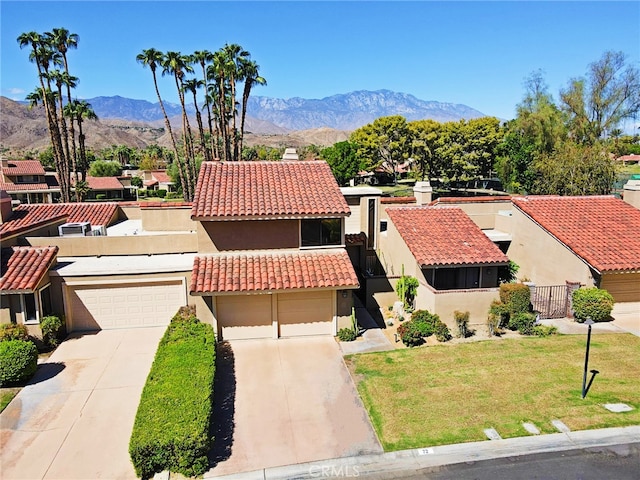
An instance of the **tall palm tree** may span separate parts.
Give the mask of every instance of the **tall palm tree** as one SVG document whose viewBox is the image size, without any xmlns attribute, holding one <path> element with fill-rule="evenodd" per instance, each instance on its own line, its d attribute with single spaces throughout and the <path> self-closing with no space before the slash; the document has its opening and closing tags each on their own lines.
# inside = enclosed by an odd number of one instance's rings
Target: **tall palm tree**
<svg viewBox="0 0 640 480">
<path fill-rule="evenodd" d="M 209 88 L 207 72 L 207 67 L 213 60 L 213 54 L 207 50 L 203 50 L 201 51 L 195 51 L 192 57 L 192 63 L 201 65 L 202 73 L 202 80 L 204 88 L 204 96 L 205 100 L 204 105 L 206 106 L 207 112 L 209 135 L 213 139 L 212 111 L 211 113 L 211 98 L 208 93 L 209 92 Z"/>
<path fill-rule="evenodd" d="M 204 85 L 204 81 L 195 79 L 184 80 L 183 85 L 184 91 L 190 91 L 193 96 L 193 100 L 199 132 L 200 146 L 204 156 L 205 161 L 210 161 L 211 159 L 209 148 L 205 141 L 205 135 L 200 110 L 197 103 L 197 90 Z"/>
<path fill-rule="evenodd" d="M 178 150 L 169 119 L 164 106 L 158 87 L 156 71 L 158 67 L 162 64 L 164 56 L 163 53 L 153 48 L 149 48 L 144 50 L 136 56 L 136 60 L 144 66 L 142 67 L 149 67 L 152 73 L 154 85 L 158 100 L 160 106 L 164 117 L 165 125 L 171 141 L 175 155 L 176 163 L 177 161 L 179 175 L 184 197 L 187 198 L 188 191 L 185 178 L 181 159 Z"/>
<path fill-rule="evenodd" d="M 69 137 L 70 133 L 67 129 L 66 116 L 64 113 L 64 102 L 62 90 L 63 85 L 72 86 L 74 89 L 77 84 L 77 77 L 71 76 L 61 70 L 55 69 L 49 72 L 47 76 L 56 86 L 57 90 L 57 98 L 59 103 L 58 120 L 61 130 L 63 145 L 66 159 L 71 159 L 73 175 L 77 175 L 77 162 L 75 156 L 75 151 L 72 157 L 69 147 Z M 75 145 L 75 138 L 73 142 Z"/>
<path fill-rule="evenodd" d="M 245 51 L 239 44 L 226 44 L 221 50 L 226 58 L 228 79 L 229 80 L 231 101 L 231 123 L 232 121 L 231 133 L 233 137 L 233 158 L 238 161 L 238 138 L 236 126 L 236 82 L 242 79 L 242 61 L 248 59 L 250 56 L 249 52 Z"/>
<path fill-rule="evenodd" d="M 194 186 L 196 175 L 192 135 L 185 104 L 183 83 L 185 74 L 193 72 L 193 69 L 188 61 L 188 57 L 184 56 L 179 52 L 174 51 L 170 51 L 165 54 L 162 65 L 163 69 L 162 75 L 169 74 L 173 75 L 182 111 L 183 133 L 183 137 L 185 156 L 185 166 L 188 192 L 187 201 L 192 201 L 195 190 Z"/>
<path fill-rule="evenodd" d="M 60 54 L 65 75 L 70 79 L 69 69 L 67 57 L 67 53 L 69 49 L 77 49 L 79 37 L 76 33 L 70 33 L 66 28 L 53 28 L 51 32 L 46 32 L 45 35 L 50 45 Z M 71 157 L 73 167 L 73 171 L 77 176 L 77 157 L 75 137 L 75 130 L 74 125 L 75 121 L 75 117 L 70 117 L 69 126 L 69 135 L 71 139 L 71 144 L 72 148 Z M 74 85 L 68 82 L 65 83 L 66 87 L 67 103 L 71 103 L 72 99 L 71 92 L 71 88 L 75 88 L 75 84 L 77 84 L 77 78 Z"/>
<path fill-rule="evenodd" d="M 31 47 L 31 51 L 29 56 L 29 60 L 36 64 L 41 92 L 41 98 L 45 109 L 45 113 L 55 161 L 60 185 L 62 202 L 68 202 L 70 199 L 69 176 L 68 162 L 62 145 L 62 141 L 58 123 L 55 111 L 56 110 L 54 96 L 48 76 L 50 65 L 56 58 L 56 54 L 48 44 L 43 36 L 36 32 L 32 31 L 23 33 L 16 38 L 20 48 Z"/>
<path fill-rule="evenodd" d="M 232 160 L 229 133 L 228 122 L 233 111 L 233 99 L 230 98 L 229 70 L 233 67 L 228 57 L 222 49 L 214 53 L 214 57 L 213 64 L 209 72 L 216 85 L 215 91 L 217 95 L 218 126 L 222 139 L 222 144 L 221 148 L 223 161 Z"/>
<path fill-rule="evenodd" d="M 77 99 L 66 105 L 66 113 L 76 119 L 78 127 L 79 159 L 79 168 L 81 175 L 81 181 L 85 183 L 88 164 L 86 155 L 85 138 L 82 126 L 84 120 L 98 120 L 98 117 L 89 103 L 84 100 L 79 101 Z"/>
<path fill-rule="evenodd" d="M 267 83 L 266 79 L 259 75 L 259 65 L 254 61 L 246 59 L 242 59 L 241 64 L 241 76 L 244 80 L 241 115 L 240 138 L 239 150 L 242 155 L 244 131 L 247 107 L 248 102 L 251 90 L 254 85 L 266 85 Z"/>
</svg>

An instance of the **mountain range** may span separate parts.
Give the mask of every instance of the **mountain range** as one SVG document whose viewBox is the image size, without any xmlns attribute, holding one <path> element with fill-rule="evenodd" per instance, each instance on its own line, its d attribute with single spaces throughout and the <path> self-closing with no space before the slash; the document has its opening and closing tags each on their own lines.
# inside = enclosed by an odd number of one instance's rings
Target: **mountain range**
<svg viewBox="0 0 640 480">
<path fill-rule="evenodd" d="M 297 97 L 284 99 L 255 96 L 249 98 L 245 131 L 245 145 L 287 146 L 296 147 L 312 144 L 327 146 L 347 139 L 350 132 L 381 117 L 399 114 L 409 120 L 431 119 L 442 122 L 483 117 L 483 113 L 465 105 L 434 101 L 421 100 L 412 95 L 385 90 L 371 91 L 363 90 L 330 96 L 322 99 L 305 99 Z M 152 143 L 169 146 L 168 139 L 164 133 L 164 118 L 159 103 L 114 96 L 108 97 L 101 96 L 87 99 L 100 120 L 96 122 L 84 122 L 88 146 L 95 148 L 121 144 L 140 148 Z M 44 116 L 38 108 L 30 110 L 25 102 L 16 102 L 0 96 L 0 142 L 3 148 L 16 150 L 45 148 L 49 143 Z M 176 129 L 180 124 L 181 109 L 179 104 L 163 102 L 167 113 Z M 189 114 L 195 116 L 195 110 L 192 104 L 187 106 Z"/>
</svg>

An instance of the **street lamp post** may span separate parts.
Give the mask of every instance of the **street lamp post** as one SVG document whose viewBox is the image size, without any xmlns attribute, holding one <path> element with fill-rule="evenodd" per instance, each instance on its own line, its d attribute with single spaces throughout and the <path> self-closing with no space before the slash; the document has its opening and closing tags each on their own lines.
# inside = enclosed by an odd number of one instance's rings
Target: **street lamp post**
<svg viewBox="0 0 640 480">
<path fill-rule="evenodd" d="M 588 389 L 586 383 L 588 367 L 589 354 L 591 334 L 591 330 L 594 323 L 591 317 L 587 317 L 584 323 L 586 325 L 588 325 L 588 332 L 586 348 L 585 360 L 583 377 L 582 388 L 582 399 L 585 399 Z"/>
</svg>

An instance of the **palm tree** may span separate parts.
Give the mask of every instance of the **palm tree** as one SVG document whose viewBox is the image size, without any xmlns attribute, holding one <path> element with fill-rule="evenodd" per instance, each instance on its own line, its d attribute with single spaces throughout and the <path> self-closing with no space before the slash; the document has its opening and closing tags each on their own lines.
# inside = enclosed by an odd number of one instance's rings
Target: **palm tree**
<svg viewBox="0 0 640 480">
<path fill-rule="evenodd" d="M 211 109 L 211 98 L 208 93 L 209 92 L 209 88 L 207 72 L 207 67 L 213 60 L 213 54 L 207 50 L 200 51 L 195 51 L 192 57 L 192 62 L 200 64 L 202 71 L 202 79 L 204 90 L 205 105 L 207 110 L 208 126 L 210 138 L 213 138 L 212 116 Z"/>
<path fill-rule="evenodd" d="M 174 51 L 170 51 L 165 54 L 162 64 L 163 70 L 162 75 L 171 74 L 174 78 L 182 110 L 183 133 L 183 137 L 185 156 L 185 161 L 187 192 L 186 201 L 192 201 L 195 189 L 194 186 L 196 174 L 195 167 L 194 154 L 191 131 L 185 104 L 183 82 L 185 74 L 193 72 L 192 68 L 188 62 L 188 57 L 184 56 L 179 52 Z"/>
<path fill-rule="evenodd" d="M 170 137 L 175 154 L 181 185 L 185 199 L 188 192 L 186 182 L 180 157 L 169 119 L 167 114 L 158 88 L 156 71 L 157 67 L 162 64 L 164 56 L 161 52 L 153 48 L 150 48 L 137 55 L 136 60 L 144 66 L 142 67 L 149 67 L 152 73 L 156 93 L 164 118 L 167 131 Z"/>
<path fill-rule="evenodd" d="M 53 28 L 51 32 L 46 32 L 45 35 L 50 45 L 61 55 L 62 63 L 64 67 L 64 72 L 69 79 L 70 77 L 67 56 L 68 49 L 77 49 L 79 38 L 78 34 L 71 34 L 64 28 Z M 72 150 L 72 162 L 74 174 L 77 174 L 77 156 L 75 138 L 74 117 L 71 117 L 69 124 L 69 134 L 71 138 Z M 67 104 L 71 103 L 72 99 L 71 92 L 71 88 L 75 88 L 77 81 L 77 77 L 74 85 L 66 81 Z"/>
<path fill-rule="evenodd" d="M 222 49 L 214 53 L 214 60 L 209 73 L 215 82 L 216 87 L 214 90 L 217 95 L 218 125 L 219 130 L 222 137 L 222 161 L 232 160 L 229 136 L 228 120 L 233 111 L 233 99 L 231 99 L 229 94 L 230 90 L 229 76 L 228 72 L 233 66 L 229 60 L 229 58 Z"/>
<path fill-rule="evenodd" d="M 185 80 L 183 83 L 183 87 L 185 91 L 189 91 L 192 93 L 194 106 L 196 113 L 196 119 L 198 124 L 200 144 L 204 157 L 205 161 L 210 161 L 211 159 L 209 148 L 205 141 L 205 134 L 200 111 L 197 102 L 197 89 L 203 86 L 204 82 L 201 80 L 194 79 Z"/>
<path fill-rule="evenodd" d="M 244 81 L 242 100 L 240 136 L 239 150 L 242 154 L 245 121 L 248 101 L 252 87 L 257 84 L 260 85 L 266 85 L 267 83 L 266 79 L 259 75 L 259 65 L 254 61 L 246 59 L 242 59 L 241 64 L 241 75 Z"/>
<path fill-rule="evenodd" d="M 66 159 L 71 159 L 73 175 L 77 176 L 77 164 L 75 150 L 72 157 L 69 148 L 69 137 L 70 133 L 67 128 L 64 111 L 64 104 L 62 90 L 62 86 L 65 85 L 75 88 L 78 80 L 77 77 L 71 76 L 65 72 L 55 69 L 48 73 L 47 78 L 54 82 L 57 88 L 57 97 L 59 104 L 59 113 L 58 119 L 62 134 L 63 145 Z M 75 146 L 75 137 L 72 142 Z M 73 117 L 70 118 L 73 124 Z"/>
<path fill-rule="evenodd" d="M 85 183 L 88 164 L 86 156 L 85 137 L 82 126 L 84 120 L 99 120 L 96 114 L 89 103 L 84 100 L 78 101 L 77 99 L 66 105 L 66 113 L 76 119 L 78 127 L 79 155 L 79 167 L 81 174 L 81 181 Z M 75 192 L 78 193 L 77 187 Z"/>
<path fill-rule="evenodd" d="M 226 45 L 221 49 L 226 58 L 226 62 L 228 67 L 227 71 L 230 88 L 231 102 L 231 116 L 232 126 L 231 130 L 233 137 L 233 158 L 238 161 L 238 138 L 236 126 L 236 82 L 242 79 L 242 61 L 247 60 L 250 56 L 249 52 L 245 51 L 240 45 L 236 44 Z"/>
</svg>

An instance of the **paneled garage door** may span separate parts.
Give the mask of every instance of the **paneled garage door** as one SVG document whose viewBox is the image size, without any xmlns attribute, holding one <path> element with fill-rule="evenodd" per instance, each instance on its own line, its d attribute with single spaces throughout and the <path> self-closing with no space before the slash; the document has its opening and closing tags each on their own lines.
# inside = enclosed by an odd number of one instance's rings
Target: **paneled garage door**
<svg viewBox="0 0 640 480">
<path fill-rule="evenodd" d="M 609 292 L 614 298 L 616 302 L 640 302 L 640 273 L 623 273 L 621 274 L 604 274 L 602 278 L 601 287 Z"/>
<path fill-rule="evenodd" d="M 216 297 L 217 316 L 222 339 L 227 340 L 269 338 L 273 338 L 272 313 L 272 294 L 262 295 L 222 296 Z"/>
<path fill-rule="evenodd" d="M 74 331 L 108 329 L 128 327 L 161 326 L 167 325 L 179 308 L 187 303 L 185 288 L 180 280 L 142 284 L 126 284 L 91 286 L 69 286 L 68 295 L 71 318 L 71 328 Z"/>
<path fill-rule="evenodd" d="M 278 294 L 278 319 L 280 330 L 280 336 L 287 337 L 310 335 L 333 334 L 333 291 L 317 291 L 313 292 Z"/>
</svg>

